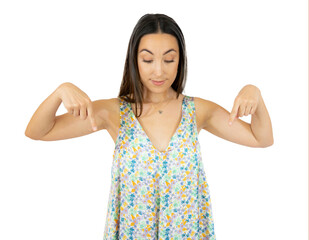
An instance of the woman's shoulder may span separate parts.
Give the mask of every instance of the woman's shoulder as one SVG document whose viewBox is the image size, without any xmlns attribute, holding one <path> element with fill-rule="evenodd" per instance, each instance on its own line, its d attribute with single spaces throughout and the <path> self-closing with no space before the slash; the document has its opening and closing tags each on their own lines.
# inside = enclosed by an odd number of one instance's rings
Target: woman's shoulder
<svg viewBox="0 0 309 240">
<path fill-rule="evenodd" d="M 214 103 L 211 101 L 200 97 L 194 96 L 193 98 L 194 102 L 196 115 L 199 122 L 202 126 L 205 124 L 211 115 L 211 110 L 213 106 Z"/>
<path fill-rule="evenodd" d="M 190 97 L 193 99 L 195 104 L 198 105 L 205 106 L 211 104 L 211 101 L 200 97 L 194 96 Z"/>
<path fill-rule="evenodd" d="M 127 98 L 125 97 L 116 97 L 112 98 L 96 100 L 100 102 L 100 107 L 101 105 L 102 110 L 113 112 L 117 111 L 119 108 L 119 106 L 120 102 L 127 101 Z"/>
<path fill-rule="evenodd" d="M 103 112 L 104 110 L 107 111 L 115 111 L 115 110 L 119 105 L 119 103 L 120 99 L 116 97 L 114 98 L 102 99 L 98 100 L 101 108 Z"/>
<path fill-rule="evenodd" d="M 102 99 L 96 100 L 96 104 L 98 109 L 98 112 L 100 116 L 106 124 L 107 126 L 116 119 L 118 118 L 119 114 L 119 108 L 120 98 L 116 97 L 112 98 Z"/>
</svg>

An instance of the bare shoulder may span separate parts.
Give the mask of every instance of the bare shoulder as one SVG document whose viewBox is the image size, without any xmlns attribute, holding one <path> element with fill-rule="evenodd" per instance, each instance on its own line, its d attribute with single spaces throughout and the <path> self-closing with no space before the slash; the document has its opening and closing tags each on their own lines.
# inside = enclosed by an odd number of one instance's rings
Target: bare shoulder
<svg viewBox="0 0 309 240">
<path fill-rule="evenodd" d="M 119 99 L 117 98 L 110 98 L 108 99 L 101 99 L 96 101 L 97 107 L 99 109 L 98 111 L 104 123 L 104 128 L 106 129 L 111 126 L 109 125 L 116 120 L 114 119 L 118 119 L 119 113 Z"/>
<path fill-rule="evenodd" d="M 210 118 L 213 111 L 216 107 L 216 104 L 213 102 L 209 100 L 198 97 L 194 97 L 194 103 L 196 111 L 196 118 L 198 131 L 206 127 L 207 123 Z"/>
</svg>

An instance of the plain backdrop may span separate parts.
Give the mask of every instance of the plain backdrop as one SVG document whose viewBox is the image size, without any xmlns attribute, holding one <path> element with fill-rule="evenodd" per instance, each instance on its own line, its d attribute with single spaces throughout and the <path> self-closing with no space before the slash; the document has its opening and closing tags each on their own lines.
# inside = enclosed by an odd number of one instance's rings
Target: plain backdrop
<svg viewBox="0 0 309 240">
<path fill-rule="evenodd" d="M 32 140 L 24 135 L 27 125 L 38 106 L 63 82 L 71 82 L 83 90 L 92 100 L 117 98 L 122 77 L 128 43 L 133 29 L 140 17 L 147 13 L 163 13 L 173 18 L 182 29 L 187 46 L 188 64 L 188 78 L 184 94 L 210 100 L 220 105 L 230 112 L 235 98 L 244 85 L 253 84 L 259 88 L 271 118 L 275 144 L 267 148 L 252 148 L 229 142 L 203 130 L 199 134 L 204 167 L 210 189 L 217 240 L 295 240 L 305 240 L 308 236 L 308 124 L 308 2 L 297 0 L 270 0 L 250 1 L 246 0 L 188 1 L 76 1 L 60 0 L 46 1 L 10 1 L 0 2 L 1 147 L 0 178 L 0 239 L 11 240 L 23 239 L 40 240 L 99 240 L 103 238 L 111 179 L 111 171 L 114 142 L 106 130 L 73 139 L 46 142 Z M 56 115 L 67 113 L 62 103 Z M 250 115 L 241 119 L 250 123 Z"/>
</svg>

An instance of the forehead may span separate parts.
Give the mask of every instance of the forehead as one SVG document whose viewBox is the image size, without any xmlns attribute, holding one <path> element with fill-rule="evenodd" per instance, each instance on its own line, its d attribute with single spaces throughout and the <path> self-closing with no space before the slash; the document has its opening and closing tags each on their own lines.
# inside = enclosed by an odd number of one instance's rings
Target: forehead
<svg viewBox="0 0 309 240">
<path fill-rule="evenodd" d="M 176 50 L 178 53 L 179 49 L 177 39 L 173 35 L 164 33 L 156 33 L 154 34 L 147 34 L 142 37 L 139 44 L 138 51 L 139 53 L 141 49 L 145 49 L 144 48 L 156 53 L 163 53 L 163 52 L 172 48 Z M 145 51 L 142 52 L 145 53 Z"/>
</svg>

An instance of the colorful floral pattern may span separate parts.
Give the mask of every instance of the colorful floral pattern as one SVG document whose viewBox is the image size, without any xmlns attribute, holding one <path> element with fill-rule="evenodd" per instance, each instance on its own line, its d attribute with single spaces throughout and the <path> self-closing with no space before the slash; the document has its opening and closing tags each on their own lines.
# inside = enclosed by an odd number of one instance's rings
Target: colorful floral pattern
<svg viewBox="0 0 309 240">
<path fill-rule="evenodd" d="M 119 98 L 121 126 L 116 141 L 111 172 L 111 185 L 104 234 L 104 240 L 180 240 L 184 239 L 199 240 L 216 240 L 209 187 L 207 182 L 202 160 L 196 122 L 194 98 L 184 95 L 182 103 L 182 115 L 181 120 L 165 151 L 159 151 L 154 147 L 132 110 L 131 104 Z"/>
</svg>

